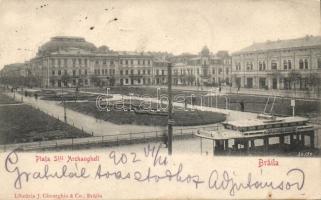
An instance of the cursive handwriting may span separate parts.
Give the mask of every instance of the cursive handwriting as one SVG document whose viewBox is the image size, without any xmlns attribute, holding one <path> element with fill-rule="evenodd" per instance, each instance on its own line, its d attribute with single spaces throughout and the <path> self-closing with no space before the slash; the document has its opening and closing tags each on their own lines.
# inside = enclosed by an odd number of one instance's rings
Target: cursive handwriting
<svg viewBox="0 0 321 200">
<path fill-rule="evenodd" d="M 147 147 L 144 147 L 144 153 L 146 158 L 151 157 L 153 158 L 153 166 L 159 165 L 162 166 L 166 166 L 168 163 L 167 156 L 162 157 L 160 154 L 161 144 L 158 145 L 156 149 L 156 146 L 151 147 L 150 143 L 149 145 L 148 143 Z"/>
<path fill-rule="evenodd" d="M 261 175 L 255 175 L 251 170 L 244 179 L 235 172 L 224 171 L 220 172 L 216 169 L 212 169 L 209 173 L 203 172 L 201 176 L 200 173 L 190 173 L 184 170 L 184 164 L 180 162 L 178 165 L 170 165 L 168 158 L 160 153 L 160 147 L 147 145 L 144 149 L 144 156 L 140 157 L 135 153 L 131 152 L 130 154 L 111 151 L 106 158 L 110 160 L 106 166 L 100 163 L 90 171 L 85 167 L 78 167 L 77 162 L 69 165 L 64 164 L 53 169 L 46 163 L 41 170 L 24 170 L 21 163 L 19 165 L 19 157 L 17 152 L 13 151 L 8 154 L 5 160 L 5 170 L 14 176 L 14 188 L 20 189 L 34 179 L 46 181 L 50 179 L 78 179 L 85 180 L 89 178 L 92 180 L 110 180 L 123 181 L 132 180 L 137 182 L 156 183 L 167 181 L 168 182 L 174 182 L 180 184 L 190 185 L 194 188 L 204 187 L 208 189 L 220 191 L 227 191 L 229 196 L 234 196 L 239 190 L 259 190 L 264 189 L 285 191 L 292 190 L 300 191 L 304 188 L 305 180 L 305 174 L 303 170 L 298 168 L 294 168 L 290 169 L 284 174 L 284 178 L 279 178 L 276 180 L 269 179 L 269 177 L 263 176 L 263 169 L 261 169 Z M 151 158 L 152 162 L 143 168 L 137 164 Z M 120 169 L 116 168 L 120 165 Z"/>
<path fill-rule="evenodd" d="M 19 158 L 17 153 L 15 152 L 17 151 L 13 151 L 7 155 L 5 162 L 5 170 L 10 173 L 12 173 L 16 175 L 14 183 L 14 187 L 17 189 L 21 189 L 23 181 L 27 183 L 32 179 L 43 179 L 47 180 L 50 178 L 62 179 L 63 178 L 68 178 L 72 179 L 73 178 L 84 179 L 89 178 L 90 175 L 86 173 L 86 168 L 82 167 L 79 171 L 77 164 L 75 164 L 75 170 L 70 170 L 67 165 L 63 165 L 58 171 L 50 171 L 49 168 L 48 164 L 44 165 L 44 167 L 42 171 L 38 171 L 28 172 L 21 170 L 18 165 Z"/>
<path fill-rule="evenodd" d="M 305 174 L 303 170 L 296 168 L 294 168 L 289 170 L 286 174 L 287 177 L 295 178 L 297 180 L 292 182 L 289 180 L 282 180 L 278 182 L 274 182 L 270 180 L 253 180 L 252 173 L 248 173 L 247 180 L 244 182 L 236 182 L 229 172 L 225 171 L 220 176 L 217 170 L 212 170 L 209 177 L 208 182 L 208 188 L 212 189 L 221 190 L 228 190 L 230 195 L 234 196 L 236 192 L 241 190 L 241 189 L 245 190 L 260 189 L 269 188 L 273 190 L 291 190 L 293 187 L 300 191 L 303 187 L 305 182 Z M 235 173 L 232 174 L 235 176 Z"/>
<path fill-rule="evenodd" d="M 113 178 L 117 180 L 121 180 L 132 179 L 138 182 L 152 182 L 157 183 L 162 180 L 172 181 L 176 181 L 178 183 L 185 183 L 189 184 L 190 183 L 194 184 L 196 189 L 198 188 L 199 184 L 205 183 L 201 179 L 199 175 L 183 174 L 183 165 L 184 164 L 180 163 L 177 169 L 174 171 L 167 169 L 162 173 L 164 174 L 153 173 L 152 171 L 152 167 L 148 167 L 147 172 L 139 171 L 141 170 L 136 170 L 131 173 L 132 172 L 124 172 L 119 170 L 113 171 L 111 171 L 107 170 L 103 172 L 101 165 L 98 166 L 95 177 L 96 179 L 100 179 L 104 178 L 106 179 Z"/>
</svg>

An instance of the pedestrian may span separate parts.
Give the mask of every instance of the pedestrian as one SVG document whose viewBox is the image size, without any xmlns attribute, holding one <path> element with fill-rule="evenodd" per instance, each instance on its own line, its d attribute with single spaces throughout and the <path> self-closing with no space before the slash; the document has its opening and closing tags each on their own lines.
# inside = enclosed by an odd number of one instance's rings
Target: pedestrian
<svg viewBox="0 0 321 200">
<path fill-rule="evenodd" d="M 38 94 L 36 93 L 34 95 L 36 101 L 38 98 Z"/>
<path fill-rule="evenodd" d="M 241 112 L 244 112 L 245 110 L 245 105 L 243 99 L 240 103 L 241 108 Z"/>
</svg>

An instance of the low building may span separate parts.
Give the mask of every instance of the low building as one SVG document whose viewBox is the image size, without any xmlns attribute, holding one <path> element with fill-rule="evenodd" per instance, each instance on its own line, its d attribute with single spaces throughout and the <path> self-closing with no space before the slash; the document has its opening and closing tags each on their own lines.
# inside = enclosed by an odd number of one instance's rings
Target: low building
<svg viewBox="0 0 321 200">
<path fill-rule="evenodd" d="M 321 83 L 321 37 L 309 36 L 306 37 L 286 40 L 268 41 L 263 43 L 255 43 L 250 46 L 232 54 L 232 82 L 234 87 L 262 89 L 269 89 L 280 90 L 284 89 L 289 90 L 304 90 L 318 88 Z"/>
<path fill-rule="evenodd" d="M 25 65 L 27 64 L 25 63 L 12 63 L 14 64 L 5 65 L 3 69 L 1 71 L 1 76 L 14 77 L 25 77 L 27 75 L 27 71 Z"/>
<path fill-rule="evenodd" d="M 24 63 L 15 63 L 7 65 L 6 64 L 0 72 L 0 81 L 5 84 L 18 85 L 26 84 L 27 80 L 28 72 L 27 68 L 28 64 L 28 62 Z"/>
</svg>

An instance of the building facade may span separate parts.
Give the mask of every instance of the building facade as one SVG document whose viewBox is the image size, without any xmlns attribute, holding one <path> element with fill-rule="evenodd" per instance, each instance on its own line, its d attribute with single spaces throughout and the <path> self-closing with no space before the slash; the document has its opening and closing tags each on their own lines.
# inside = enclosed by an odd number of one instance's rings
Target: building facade
<svg viewBox="0 0 321 200">
<path fill-rule="evenodd" d="M 152 55 L 147 53 L 127 52 L 117 52 L 111 51 L 108 47 L 104 46 L 97 48 L 91 43 L 87 42 L 84 38 L 74 37 L 53 37 L 50 41 L 39 47 L 36 57 L 31 59 L 26 66 L 26 70 L 29 72 L 28 76 L 39 80 L 39 84 L 36 86 L 45 87 L 78 87 L 101 86 L 124 85 L 132 85 L 153 84 L 153 72 L 152 68 L 153 64 L 153 59 Z"/>
<path fill-rule="evenodd" d="M 202 51 L 197 55 L 189 54 L 184 54 L 177 56 L 168 53 L 158 52 L 132 52 L 112 51 L 106 46 L 97 47 L 93 44 L 80 37 L 54 37 L 48 42 L 39 47 L 36 56 L 26 63 L 21 64 L 22 68 L 25 72 L 24 76 L 27 82 L 31 82 L 28 85 L 48 88 L 53 87 L 80 87 L 103 86 L 126 85 L 162 85 L 167 84 L 167 69 L 168 61 L 172 61 L 173 81 L 173 85 L 218 85 L 230 83 L 231 58 L 226 51 L 219 52 L 215 55 L 211 53 L 207 47 L 204 47 Z M 9 74 L 16 69 L 13 65 L 8 65 L 1 71 L 2 77 Z"/>
<path fill-rule="evenodd" d="M 205 46 L 198 55 L 184 54 L 174 57 L 173 60 L 174 65 L 173 70 L 173 83 L 176 85 L 212 86 L 230 85 L 231 75 L 230 75 L 232 64 L 231 58 L 227 51 L 220 51 L 215 54 L 211 53 L 207 47 Z"/>
<path fill-rule="evenodd" d="M 319 88 L 321 75 L 321 37 L 307 36 L 306 37 L 288 40 L 268 41 L 264 43 L 256 43 L 239 51 L 232 54 L 232 83 L 233 87 L 244 88 L 267 89 L 282 90 L 305 90 Z"/>
</svg>

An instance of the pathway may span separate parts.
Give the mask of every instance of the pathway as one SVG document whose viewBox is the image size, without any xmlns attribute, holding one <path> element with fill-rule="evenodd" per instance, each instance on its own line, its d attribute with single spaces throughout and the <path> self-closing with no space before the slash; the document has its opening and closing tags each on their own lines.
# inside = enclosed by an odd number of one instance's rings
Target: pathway
<svg viewBox="0 0 321 200">
<path fill-rule="evenodd" d="M 119 125 L 111 123 L 106 121 L 100 120 L 88 115 L 68 109 L 66 109 L 67 117 L 67 123 L 80 129 L 82 129 L 86 132 L 92 134 L 92 133 L 96 136 L 111 135 L 134 132 L 159 131 L 163 130 L 165 128 L 153 126 L 129 125 Z M 64 118 L 64 111 L 63 106 L 59 105 L 59 103 L 53 101 L 49 101 L 41 100 L 40 99 L 36 100 L 32 97 L 23 97 L 24 103 L 30 105 L 35 108 L 40 110 L 58 119 L 63 120 Z M 21 98 L 21 94 L 16 93 L 15 96 Z M 10 95 L 12 98 L 12 94 L 7 94 Z"/>
<path fill-rule="evenodd" d="M 251 118 L 255 118 L 257 117 L 257 113 L 245 112 L 238 111 L 225 109 L 211 107 L 201 106 L 192 105 L 188 104 L 187 108 L 191 109 L 192 108 L 195 110 L 205 111 L 221 113 L 225 114 L 227 118 L 227 120 L 231 121 L 235 120 Z M 131 98 L 133 100 L 146 101 L 150 101 L 153 103 L 157 103 L 161 104 L 160 101 L 155 98 L 145 98 L 137 96 L 131 96 L 116 94 L 112 95 L 118 99 L 124 98 L 127 99 Z M 101 95 L 106 95 L 103 93 L 93 92 L 83 91 L 79 91 L 82 93 L 92 94 Z M 173 106 L 175 106 L 183 108 L 185 105 L 182 103 L 173 102 Z M 167 100 L 162 103 L 167 105 Z M 110 99 L 108 100 L 112 100 L 114 99 Z"/>
</svg>

